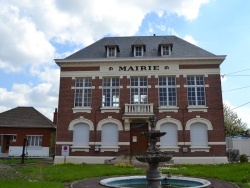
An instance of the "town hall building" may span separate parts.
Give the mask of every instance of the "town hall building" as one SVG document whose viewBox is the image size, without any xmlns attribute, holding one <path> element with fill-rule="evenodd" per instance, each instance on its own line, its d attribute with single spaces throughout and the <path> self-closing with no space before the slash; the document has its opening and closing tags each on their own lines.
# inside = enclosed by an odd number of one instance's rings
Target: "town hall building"
<svg viewBox="0 0 250 188">
<path fill-rule="evenodd" d="M 152 36 L 114 37 L 106 37 L 63 59 L 55 59 L 56 64 L 60 67 L 60 82 L 57 127 L 57 134 L 55 164 L 65 160 L 77 163 L 101 163 L 112 158 L 124 155 L 135 155 L 145 153 L 148 147 L 148 139 L 139 133 L 150 130 L 149 119 L 154 116 L 156 129 L 168 133 L 158 140 L 157 145 L 162 152 L 173 156 L 174 163 L 223 163 L 227 161 L 221 85 L 220 66 L 225 59 L 226 55 L 216 55 L 175 36 Z"/>
</svg>

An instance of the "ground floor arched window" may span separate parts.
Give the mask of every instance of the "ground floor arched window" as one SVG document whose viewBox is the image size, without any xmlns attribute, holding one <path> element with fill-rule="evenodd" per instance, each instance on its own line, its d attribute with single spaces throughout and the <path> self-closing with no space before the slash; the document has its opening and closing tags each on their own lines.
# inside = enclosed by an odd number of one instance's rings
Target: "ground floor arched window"
<svg viewBox="0 0 250 188">
<path fill-rule="evenodd" d="M 204 147 L 208 146 L 208 132 L 207 125 L 206 125 L 202 123 L 195 123 L 190 126 L 190 132 L 191 146 L 206 146 Z"/>
<path fill-rule="evenodd" d="M 73 146 L 89 146 L 89 125 L 88 125 L 84 123 L 78 123 L 73 126 Z"/>
</svg>

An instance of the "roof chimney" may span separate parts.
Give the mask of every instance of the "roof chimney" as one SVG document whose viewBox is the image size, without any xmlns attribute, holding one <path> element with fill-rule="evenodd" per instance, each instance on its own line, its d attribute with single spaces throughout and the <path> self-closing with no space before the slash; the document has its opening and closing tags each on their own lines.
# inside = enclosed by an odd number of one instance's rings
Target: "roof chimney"
<svg viewBox="0 0 250 188">
<path fill-rule="evenodd" d="M 58 114 L 57 109 L 56 107 L 55 110 L 53 118 L 53 122 L 56 126 L 57 124 L 57 118 Z"/>
</svg>

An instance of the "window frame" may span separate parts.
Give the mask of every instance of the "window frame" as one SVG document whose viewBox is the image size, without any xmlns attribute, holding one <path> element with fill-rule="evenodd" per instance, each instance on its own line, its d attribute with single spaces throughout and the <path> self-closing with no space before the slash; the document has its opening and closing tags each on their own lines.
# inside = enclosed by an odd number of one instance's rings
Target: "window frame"
<svg viewBox="0 0 250 188">
<path fill-rule="evenodd" d="M 115 46 L 111 46 L 107 47 L 107 57 L 113 58 L 111 57 L 116 57 L 117 53 L 117 50 Z"/>
<path fill-rule="evenodd" d="M 205 83 L 205 79 L 203 75 L 196 75 L 194 76 L 187 76 L 187 92 L 188 106 L 196 106 L 205 107 L 206 105 L 206 96 Z M 199 84 L 199 82 L 202 82 L 202 84 Z M 203 79 L 198 79 L 198 78 L 202 78 Z M 192 94 L 192 95 L 189 94 L 193 93 Z M 190 79 L 193 78 L 192 80 Z M 192 82 L 194 83 L 191 83 Z"/>
<path fill-rule="evenodd" d="M 148 78 L 145 76 L 140 76 L 138 77 L 130 77 L 130 104 L 142 104 L 148 104 Z M 135 97 L 131 97 L 137 95 L 132 95 L 137 93 L 138 99 L 138 102 L 136 103 L 135 101 Z M 146 97 L 146 101 L 144 103 L 142 100 L 143 93 Z M 135 79 L 137 80 L 132 80 Z M 146 84 L 141 84 L 144 83 Z M 137 91 L 136 93 L 136 89 Z"/>
<path fill-rule="evenodd" d="M 159 107 L 177 107 L 177 92 L 176 77 L 174 76 L 159 76 L 158 79 L 158 93 Z M 172 85 L 168 83 L 173 82 L 173 80 L 169 80 L 174 78 L 174 84 Z M 162 79 L 166 79 L 165 80 L 166 85 L 160 84 L 164 82 L 164 80 Z M 170 97 L 170 93 L 174 93 L 173 97 L 172 94 Z M 162 98 L 166 98 L 166 100 L 161 100 Z M 170 98 L 175 98 L 171 100 L 170 99 Z M 163 91 L 164 89 L 165 91 L 165 92 Z M 166 96 L 163 95 L 166 94 Z M 171 102 L 172 104 L 172 105 L 170 104 Z M 161 95 L 162 93 L 162 97 Z M 165 104 L 167 105 L 164 105 Z"/>
<path fill-rule="evenodd" d="M 101 147 L 100 145 L 101 152 L 109 151 L 118 152 L 119 146 L 119 128 L 117 124 L 113 123 L 106 123 L 102 125 L 101 132 Z M 110 136 L 110 132 L 111 134 L 113 136 Z"/>
<path fill-rule="evenodd" d="M 115 108 L 119 107 L 120 103 L 120 78 L 118 77 L 104 77 L 102 80 L 102 108 Z M 119 100 L 116 102 L 114 102 L 114 96 L 117 95 L 118 93 L 118 96 L 119 97 L 115 98 Z M 109 83 L 105 81 L 109 79 L 110 85 L 108 86 L 105 85 L 105 83 Z M 107 95 L 108 94 L 110 95 L 109 100 L 103 100 L 107 98 L 108 98 Z M 104 91 L 105 92 L 107 91 L 106 95 L 104 95 Z M 109 105 L 105 104 L 103 103 L 109 103 Z M 114 86 L 113 84 L 114 82 Z M 117 83 L 119 84 L 116 84 Z"/>
<path fill-rule="evenodd" d="M 163 151 L 170 151 L 179 152 L 178 139 L 178 126 L 176 124 L 169 122 L 167 122 L 160 125 L 160 131 L 163 132 L 167 132 L 167 134 L 161 137 L 160 138 L 160 149 Z M 172 144 L 169 144 L 170 143 Z"/>
<path fill-rule="evenodd" d="M 134 57 L 143 57 L 143 53 L 144 49 L 143 46 L 134 46 Z"/>
<path fill-rule="evenodd" d="M 161 45 L 161 55 L 164 56 L 170 56 L 171 54 L 171 49 L 170 45 Z"/>
<path fill-rule="evenodd" d="M 190 125 L 190 146 L 191 152 L 195 152 L 202 151 L 209 152 L 210 146 L 207 144 L 209 144 L 208 139 L 208 128 L 206 124 L 196 122 Z M 195 132 L 196 133 L 198 129 L 200 132 L 201 128 L 203 132 L 199 133 L 199 136 L 197 136 L 193 133 Z M 206 144 L 201 144 L 201 143 L 205 143 Z M 200 135 L 201 134 L 201 137 Z"/>
<path fill-rule="evenodd" d="M 89 125 L 85 123 L 78 123 L 73 126 L 73 145 L 75 148 L 84 147 L 88 148 L 89 146 L 90 129 Z M 79 130 L 82 131 L 82 135 L 82 136 L 83 137 L 79 136 L 81 133 L 81 132 L 79 132 Z M 79 144 L 80 143 L 82 144 Z"/>
<path fill-rule="evenodd" d="M 27 135 L 26 137 L 28 141 L 27 144 L 28 147 L 42 147 L 43 140 L 43 136 L 41 135 Z"/>
<path fill-rule="evenodd" d="M 92 78 L 90 77 L 79 77 L 75 78 L 75 86 L 74 103 L 74 108 L 87 108 L 91 107 L 92 97 Z M 80 96 L 81 94 L 82 96 L 81 98 Z M 88 86 L 86 85 L 89 84 Z M 78 94 L 79 96 L 77 96 Z"/>
</svg>

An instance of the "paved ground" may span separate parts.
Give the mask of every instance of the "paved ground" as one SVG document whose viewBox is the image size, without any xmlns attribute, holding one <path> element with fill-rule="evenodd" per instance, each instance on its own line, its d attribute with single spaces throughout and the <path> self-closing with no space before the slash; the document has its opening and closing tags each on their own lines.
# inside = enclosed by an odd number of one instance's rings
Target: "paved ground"
<svg viewBox="0 0 250 188">
<path fill-rule="evenodd" d="M 106 187 L 99 184 L 100 180 L 107 178 L 109 177 L 99 177 L 97 178 L 93 178 L 79 181 L 75 182 L 68 186 L 71 188 L 103 188 Z M 231 183 L 219 180 L 211 179 L 209 179 L 212 185 L 211 188 L 237 188 L 239 187 Z"/>
</svg>

